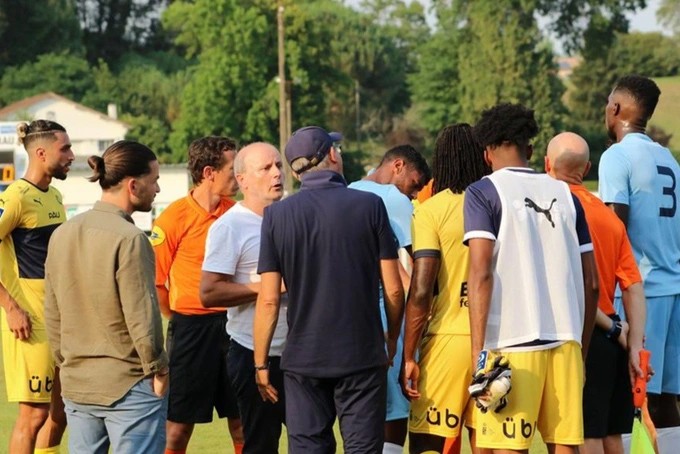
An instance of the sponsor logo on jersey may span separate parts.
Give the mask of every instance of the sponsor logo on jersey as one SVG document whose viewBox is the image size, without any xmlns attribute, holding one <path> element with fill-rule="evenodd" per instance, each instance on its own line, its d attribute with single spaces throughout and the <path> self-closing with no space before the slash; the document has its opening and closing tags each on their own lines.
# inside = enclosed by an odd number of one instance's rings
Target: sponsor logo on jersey
<svg viewBox="0 0 680 454">
<path fill-rule="evenodd" d="M 0 208 L 0 218 L 4 212 L 4 208 Z"/>
<path fill-rule="evenodd" d="M 153 247 L 158 246 L 164 242 L 165 238 L 165 234 L 163 230 L 158 226 L 154 226 L 150 235 L 149 239 Z"/>
</svg>

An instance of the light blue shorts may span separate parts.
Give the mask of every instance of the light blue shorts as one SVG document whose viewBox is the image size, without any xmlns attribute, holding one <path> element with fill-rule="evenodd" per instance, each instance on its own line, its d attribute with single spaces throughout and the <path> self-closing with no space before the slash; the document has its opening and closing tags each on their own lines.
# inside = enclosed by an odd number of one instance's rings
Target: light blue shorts
<svg viewBox="0 0 680 454">
<path fill-rule="evenodd" d="M 646 305 L 647 311 L 645 333 L 645 348 L 651 352 L 650 362 L 655 374 L 647 385 L 648 393 L 658 394 L 664 393 L 680 395 L 680 294 L 670 296 L 652 297 L 646 298 Z M 621 298 L 616 298 L 615 305 L 618 313 L 624 314 Z"/>
<path fill-rule="evenodd" d="M 407 419 L 409 415 L 410 403 L 404 396 L 402 392 L 399 380 L 399 375 L 401 367 L 403 352 L 403 323 L 401 331 L 397 344 L 396 353 L 393 361 L 393 365 L 388 369 L 387 384 L 387 400 L 386 421 L 390 421 L 402 419 Z M 387 320 L 383 302 L 381 300 L 381 314 L 383 330 L 387 331 Z"/>
</svg>

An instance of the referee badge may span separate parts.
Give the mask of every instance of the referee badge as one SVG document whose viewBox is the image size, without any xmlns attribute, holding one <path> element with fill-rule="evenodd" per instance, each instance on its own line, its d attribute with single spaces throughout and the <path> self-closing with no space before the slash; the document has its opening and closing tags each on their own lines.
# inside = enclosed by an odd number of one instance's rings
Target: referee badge
<svg viewBox="0 0 680 454">
<path fill-rule="evenodd" d="M 151 243 L 151 245 L 155 247 L 161 245 L 165 240 L 165 234 L 162 229 L 158 226 L 154 226 L 151 232 L 149 239 Z"/>
</svg>

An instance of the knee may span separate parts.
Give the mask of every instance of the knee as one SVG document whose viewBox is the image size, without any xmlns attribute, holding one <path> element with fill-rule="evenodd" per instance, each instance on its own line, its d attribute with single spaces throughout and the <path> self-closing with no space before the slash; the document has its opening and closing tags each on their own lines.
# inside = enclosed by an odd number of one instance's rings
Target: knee
<svg viewBox="0 0 680 454">
<path fill-rule="evenodd" d="M 170 449 L 185 449 L 189 442 L 193 431 L 193 426 L 191 425 L 168 422 L 166 429 L 167 444 Z"/>
<path fill-rule="evenodd" d="M 45 423 L 49 415 L 49 405 L 38 405 L 20 404 L 21 406 L 18 419 L 17 420 L 17 426 L 36 434 Z"/>
</svg>

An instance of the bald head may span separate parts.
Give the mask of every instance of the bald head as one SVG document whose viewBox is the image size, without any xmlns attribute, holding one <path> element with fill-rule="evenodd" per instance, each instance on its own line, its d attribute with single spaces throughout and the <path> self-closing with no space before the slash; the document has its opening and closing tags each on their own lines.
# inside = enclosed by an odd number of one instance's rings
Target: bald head
<svg viewBox="0 0 680 454">
<path fill-rule="evenodd" d="M 565 132 L 557 135 L 549 142 L 547 150 L 547 170 L 553 177 L 557 174 L 572 175 L 578 175 L 582 178 L 587 167 L 589 167 L 589 148 L 587 142 L 580 136 L 571 132 Z"/>
<path fill-rule="evenodd" d="M 252 165 L 254 161 L 258 161 L 261 156 L 265 156 L 270 157 L 274 155 L 279 156 L 278 150 L 271 144 L 264 142 L 256 142 L 246 146 L 239 151 L 234 162 L 234 171 L 236 175 L 246 173 L 248 165 Z"/>
</svg>

